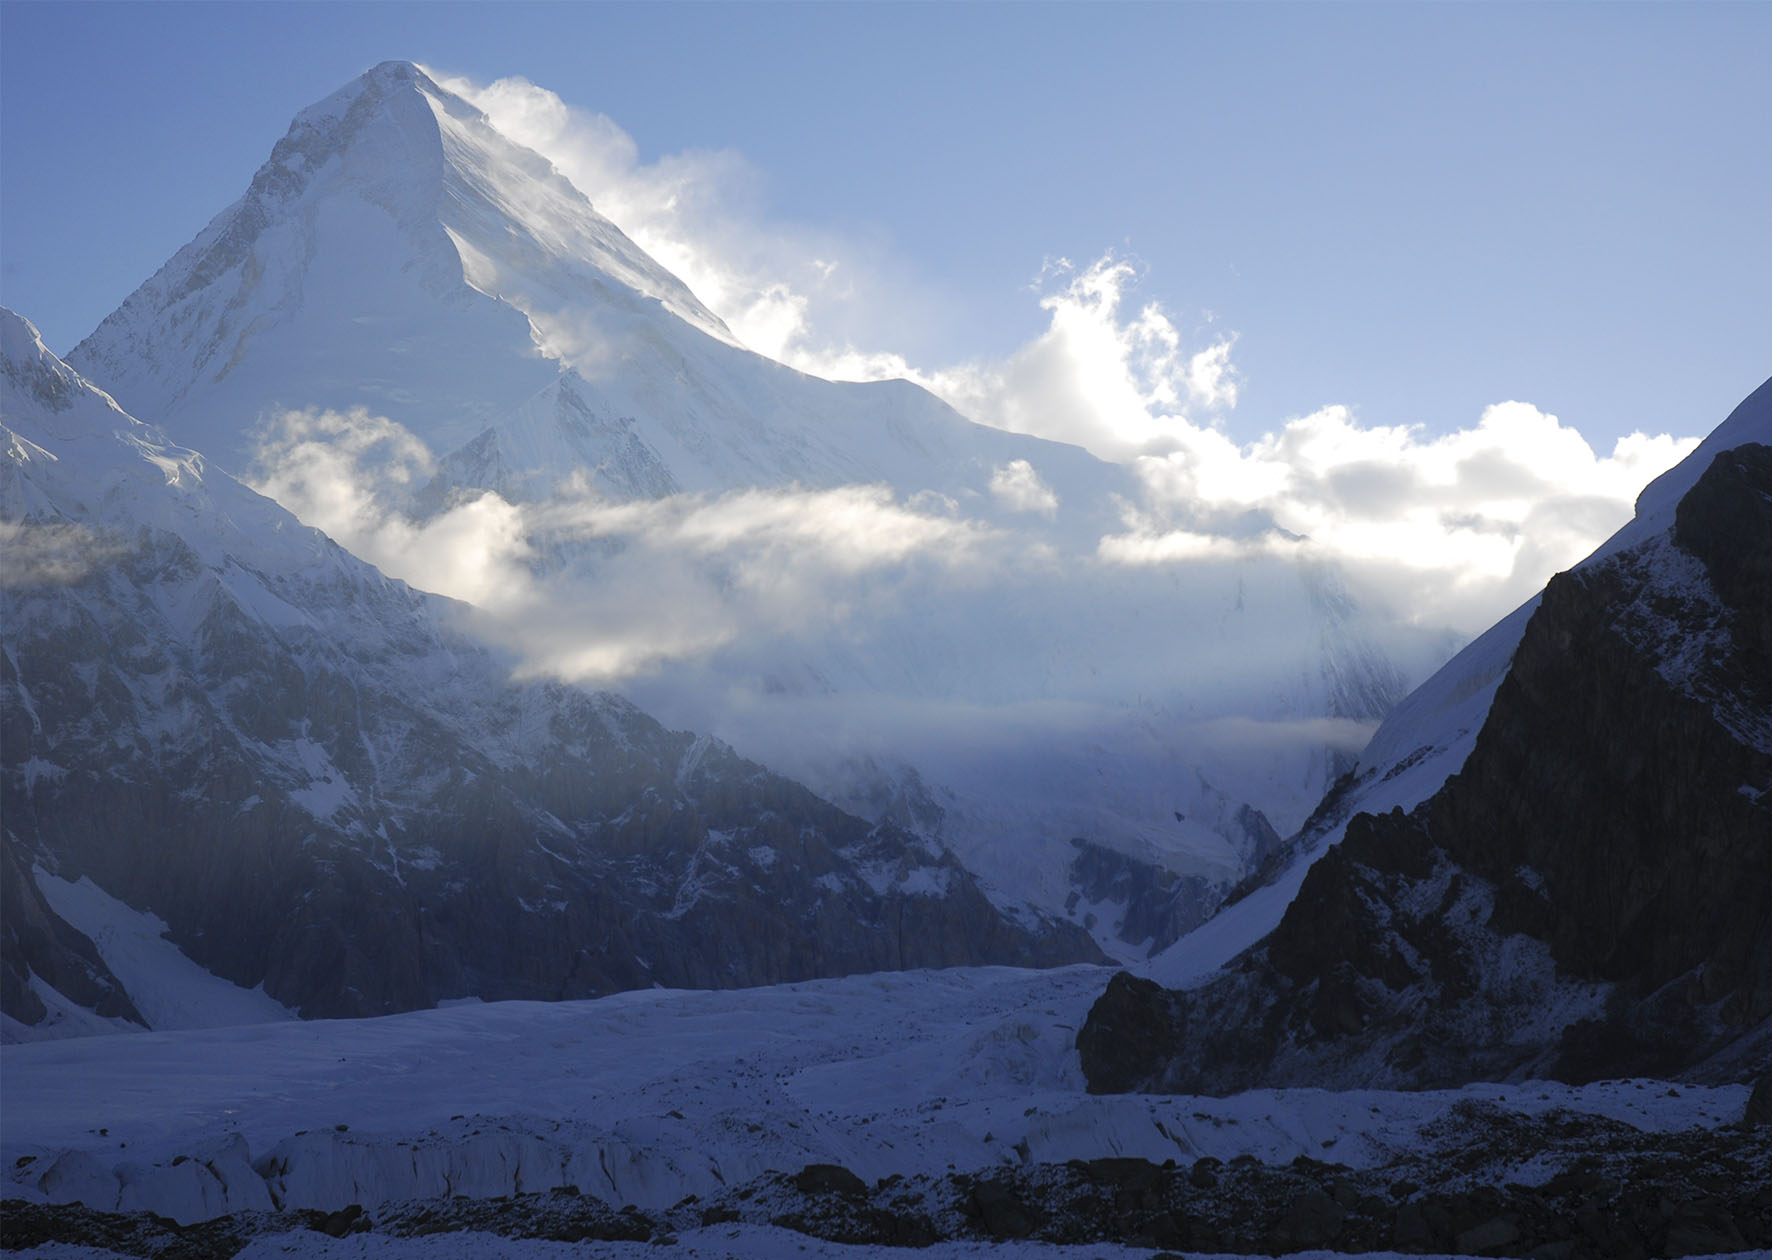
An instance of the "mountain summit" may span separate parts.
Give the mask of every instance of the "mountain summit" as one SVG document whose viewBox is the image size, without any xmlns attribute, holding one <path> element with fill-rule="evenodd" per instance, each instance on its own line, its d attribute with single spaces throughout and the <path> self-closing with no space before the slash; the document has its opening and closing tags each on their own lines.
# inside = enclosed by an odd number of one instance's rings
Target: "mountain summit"
<svg viewBox="0 0 1772 1260">
<path fill-rule="evenodd" d="M 657 307 L 709 337 L 732 344 L 731 333 L 682 283 L 648 257 L 543 158 L 503 137 L 477 110 L 409 62 L 386 62 L 298 115 L 242 198 L 220 214 L 70 355 L 70 364 L 110 383 L 127 408 L 150 423 L 174 420 L 176 435 L 238 471 L 249 460 L 251 428 L 270 406 L 361 405 L 401 421 L 444 449 L 465 441 L 513 405 L 551 383 L 559 369 L 540 354 L 567 331 L 549 318 L 570 307 L 592 305 L 609 320 L 644 322 Z M 391 354 L 423 370 L 404 374 L 388 363 Z"/>
</svg>

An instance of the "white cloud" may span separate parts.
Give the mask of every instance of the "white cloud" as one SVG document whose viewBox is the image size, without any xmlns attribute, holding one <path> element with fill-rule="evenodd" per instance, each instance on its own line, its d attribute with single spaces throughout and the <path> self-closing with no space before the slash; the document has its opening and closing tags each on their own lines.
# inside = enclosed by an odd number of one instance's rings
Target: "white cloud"
<svg viewBox="0 0 1772 1260">
<path fill-rule="evenodd" d="M 1281 553 L 1337 560 L 1409 618 L 1478 630 L 1622 525 L 1640 485 L 1691 449 L 1696 439 L 1633 434 L 1602 457 L 1574 430 L 1520 402 L 1492 406 L 1473 427 L 1434 439 L 1413 426 L 1363 426 L 1342 406 L 1294 419 L 1254 443 L 1236 443 L 1217 426 L 1240 397 L 1234 333 L 1187 334 L 1162 302 L 1133 299 L 1138 269 L 1112 252 L 1082 266 L 1061 258 L 1043 269 L 1038 286 L 1047 327 L 1002 359 L 916 363 L 890 343 L 916 299 L 892 285 L 858 245 L 767 218 L 759 174 L 735 151 L 693 151 L 642 162 L 633 139 L 607 117 L 574 108 L 522 78 L 479 85 L 455 78 L 447 84 L 485 110 L 502 131 L 545 154 L 640 245 L 685 280 L 746 344 L 793 366 L 834 379 L 906 378 L 921 383 L 979 423 L 1081 445 L 1101 457 L 1137 467 L 1145 497 L 1128 511 L 1126 529 L 1099 540 L 1095 554 L 1110 564 L 1147 566 Z M 1047 513 L 1046 488 L 999 469 L 990 490 L 1011 509 Z"/>
<path fill-rule="evenodd" d="M 1229 357 L 1234 338 L 1225 337 L 1191 353 L 1172 319 L 1159 302 L 1147 302 L 1131 314 L 1124 310 L 1126 296 L 1137 275 L 1132 265 L 1109 253 L 1082 269 L 1062 258 L 1046 268 L 1047 291 L 1039 301 L 1050 322 L 1042 334 L 1000 362 L 965 364 L 928 373 L 901 371 L 931 389 L 972 419 L 1015 432 L 1082 445 L 1105 460 L 1124 461 L 1144 451 L 1168 449 L 1191 428 L 1189 407 L 1204 415 L 1235 405 L 1238 377 Z"/>
<path fill-rule="evenodd" d="M 0 565 L 0 589 L 16 590 L 71 585 L 85 580 L 99 570 L 121 562 L 131 551 L 127 538 L 115 532 L 97 530 L 80 523 L 17 521 L 0 520 L 0 551 L 6 558 Z"/>
<path fill-rule="evenodd" d="M 579 477 L 545 502 L 512 504 L 493 492 L 476 491 L 421 511 L 436 464 L 420 440 L 394 421 L 359 410 L 285 412 L 262 434 L 252 485 L 389 575 L 475 605 L 480 630 L 522 654 L 525 671 L 609 684 L 672 661 L 693 660 L 742 639 L 787 639 L 830 632 L 857 616 L 893 609 L 904 589 L 966 585 L 1012 562 L 1015 542 L 999 532 L 950 514 L 951 504 L 900 503 L 886 486 L 852 485 L 824 491 L 750 489 L 711 498 L 693 494 L 624 503 L 601 498 Z"/>
<path fill-rule="evenodd" d="M 437 75 L 440 83 L 481 109 L 504 135 L 546 156 L 608 218 L 691 289 L 745 346 L 801 369 L 816 372 L 844 361 L 857 330 L 877 323 L 879 306 L 896 304 L 891 281 L 861 244 L 767 218 L 761 210 L 763 178 L 740 154 L 731 150 L 691 150 L 644 162 L 632 137 L 606 116 L 568 105 L 556 94 L 517 76 L 482 85 L 466 78 Z M 870 356 L 856 355 L 862 379 L 876 379 L 878 363 Z"/>
<path fill-rule="evenodd" d="M 1630 517 L 1636 494 L 1647 481 L 1692 450 L 1698 440 L 1635 434 L 1619 440 L 1610 456 L 1598 456 L 1579 433 L 1526 403 L 1510 402 L 1488 407 L 1475 427 L 1431 439 L 1412 427 L 1361 427 L 1344 407 L 1325 408 L 1241 448 L 1213 430 L 1185 430 L 1176 450 L 1135 461 L 1147 495 L 1142 509 L 1128 513 L 1126 533 L 1102 540 L 1101 555 L 1117 563 L 1163 563 L 1226 549 L 1297 553 L 1336 561 L 1418 621 L 1442 621 L 1472 633 L 1539 589 L 1551 574 L 1576 562 Z M 1232 519 L 1265 521 L 1269 527 L 1234 542 L 1208 525 Z"/>
<path fill-rule="evenodd" d="M 412 495 L 434 474 L 434 460 L 422 441 L 394 421 L 357 408 L 349 412 L 291 411 L 276 417 L 261 437 L 250 485 L 371 564 L 414 585 L 496 610 L 533 600 L 522 565 L 529 555 L 520 511 L 493 493 L 479 493 L 456 502 L 419 523 L 408 514 Z"/>
<path fill-rule="evenodd" d="M 989 485 L 991 493 L 1007 507 L 1014 511 L 1038 513 L 1049 517 L 1055 513 L 1059 502 L 1058 496 L 1041 478 L 1027 459 L 1017 459 L 994 469 Z"/>
</svg>

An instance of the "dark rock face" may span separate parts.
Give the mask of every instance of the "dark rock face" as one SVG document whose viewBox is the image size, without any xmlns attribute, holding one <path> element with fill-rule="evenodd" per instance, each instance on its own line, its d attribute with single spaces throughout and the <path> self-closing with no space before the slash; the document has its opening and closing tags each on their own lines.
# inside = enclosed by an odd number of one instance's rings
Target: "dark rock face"
<svg viewBox="0 0 1772 1260">
<path fill-rule="evenodd" d="M 1751 444 L 1720 454 L 1680 503 L 1672 532 L 1551 581 L 1523 636 L 1466 766 L 1410 816 L 1355 817 L 1342 844 L 1317 861 L 1275 933 L 1212 983 L 1184 995 L 1110 986 L 1078 1041 L 1100 1043 L 1110 1027 L 1136 1030 L 1137 1044 L 1084 1059 L 1092 1088 L 1220 1092 L 1264 1084 L 1435 1086 L 1526 1071 L 1573 1079 L 1693 1072 L 1736 1042 L 1763 1036 L 1772 997 L 1772 448 Z"/>
<path fill-rule="evenodd" d="M 1207 920 L 1236 892 L 1221 881 L 1216 882 L 1200 875 L 1179 873 L 1081 837 L 1071 840 L 1076 852 L 1067 869 L 1072 890 L 1066 909 L 1076 919 L 1079 902 L 1113 908 L 1117 913 L 1112 935 L 1126 944 L 1144 947 L 1147 956 L 1154 956 Z M 1265 871 L 1283 851 L 1283 842 L 1262 811 L 1241 803 L 1230 817 L 1230 832 L 1253 871 Z M 1085 927 L 1095 927 L 1093 920 L 1085 920 Z"/>
<path fill-rule="evenodd" d="M 1121 971 L 1112 977 L 1102 997 L 1096 1001 L 1076 1042 L 1090 1093 L 1125 1093 L 1139 1088 L 1152 1072 L 1148 1045 L 1172 1043 L 1185 1022 L 1185 1012 L 1177 1001 L 1178 995 L 1152 982 Z"/>
<path fill-rule="evenodd" d="M 1119 907 L 1121 915 L 1115 935 L 1129 945 L 1147 945 L 1152 956 L 1207 919 L 1222 901 L 1222 889 L 1199 875 L 1180 875 L 1088 840 L 1073 839 L 1077 852 L 1069 867 L 1073 906 L 1080 900 Z M 1245 806 L 1246 811 L 1266 827 L 1266 818 Z"/>
</svg>

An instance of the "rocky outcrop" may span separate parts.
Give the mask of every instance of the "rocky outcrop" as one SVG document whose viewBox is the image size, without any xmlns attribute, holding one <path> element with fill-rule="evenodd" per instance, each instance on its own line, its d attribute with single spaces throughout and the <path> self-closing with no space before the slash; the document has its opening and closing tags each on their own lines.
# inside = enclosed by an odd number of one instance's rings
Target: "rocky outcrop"
<svg viewBox="0 0 1772 1260">
<path fill-rule="evenodd" d="M 1464 768 L 1414 812 L 1353 818 L 1342 844 L 1316 862 L 1276 931 L 1212 982 L 1185 994 L 1115 981 L 1078 1039 L 1092 1088 L 1221 1092 L 1262 1084 L 1429 1086 L 1532 1072 L 1577 1081 L 1611 1076 L 1742 1073 L 1772 1048 L 1772 632 L 1772 448 L 1751 443 L 1719 454 L 1679 503 L 1672 529 L 1552 580 L 1531 619 Z"/>
<path fill-rule="evenodd" d="M 1125 944 L 1140 947 L 1146 955 L 1154 955 L 1206 920 L 1222 901 L 1222 888 L 1202 876 L 1179 874 L 1097 843 L 1078 838 L 1071 841 L 1076 851 L 1068 872 L 1072 889 L 1067 910 L 1074 916 L 1082 903 L 1113 910 L 1113 936 Z M 1096 926 L 1092 910 L 1082 922 L 1092 931 Z M 1257 811 L 1250 811 L 1255 817 L 1265 821 Z"/>
</svg>

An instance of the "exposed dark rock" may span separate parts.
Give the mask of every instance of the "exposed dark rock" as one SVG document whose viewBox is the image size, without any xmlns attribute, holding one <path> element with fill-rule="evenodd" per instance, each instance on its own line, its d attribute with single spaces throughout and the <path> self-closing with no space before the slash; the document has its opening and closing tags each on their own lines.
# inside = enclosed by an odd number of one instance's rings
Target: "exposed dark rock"
<svg viewBox="0 0 1772 1260">
<path fill-rule="evenodd" d="M 1341 845 L 1318 859 L 1275 932 L 1218 978 L 1186 995 L 1111 985 L 1078 1037 L 1091 1088 L 1225 1092 L 1262 1084 L 1430 1086 L 1529 1072 L 1574 1080 L 1698 1071 L 1740 1072 L 1728 1049 L 1772 1018 L 1772 645 L 1772 448 L 1750 445 L 1719 454 L 1680 503 L 1673 531 L 1551 581 L 1525 631 L 1466 765 L 1412 815 L 1355 816 Z"/>
<path fill-rule="evenodd" d="M 1079 1032 L 1077 1043 L 1090 1092 L 1115 1093 L 1140 1089 L 1161 1067 L 1162 1061 L 1150 1055 L 1149 1046 L 1172 1044 L 1181 1032 L 1180 1007 L 1173 995 L 1154 982 L 1123 971 L 1113 975 L 1102 997 L 1097 1000 L 1083 1029 Z"/>
<path fill-rule="evenodd" d="M 1121 917 L 1115 937 L 1128 944 L 1145 946 L 1147 954 L 1154 955 L 1209 918 L 1221 902 L 1222 889 L 1200 876 L 1178 874 L 1097 843 L 1078 838 L 1071 841 L 1077 852 L 1069 867 L 1070 882 L 1079 897 L 1093 903 L 1107 903 L 1121 908 Z M 1271 836 L 1272 829 L 1260 813 L 1243 806 L 1242 813 L 1251 816 Z M 1245 819 L 1245 828 L 1256 825 Z"/>
<path fill-rule="evenodd" d="M 854 1196 L 861 1196 L 867 1194 L 867 1185 L 854 1173 L 840 1165 L 817 1163 L 805 1166 L 794 1178 L 795 1188 L 804 1194 L 823 1193 L 833 1193 Z"/>
<path fill-rule="evenodd" d="M 1761 1126 L 1772 1125 L 1772 1071 L 1768 1071 L 1758 1078 L 1751 1093 L 1744 1113 L 1743 1122 L 1749 1126 Z"/>
<path fill-rule="evenodd" d="M 1012 1181 L 1006 1178 L 981 1179 L 972 1185 L 970 1197 L 962 1206 L 962 1212 L 978 1221 L 985 1233 L 995 1240 L 1023 1239 L 1033 1234 L 1041 1223 L 1037 1211 L 1024 1200 Z"/>
<path fill-rule="evenodd" d="M 37 1025 L 48 1012 L 28 981 L 33 975 L 79 1005 L 107 1018 L 121 1018 L 146 1026 L 121 984 L 106 966 L 91 940 L 61 919 L 43 899 L 9 830 L 0 833 L 0 1010 L 28 1025 Z M 6 658 L 0 653 L 0 669 L 6 668 Z"/>
</svg>

